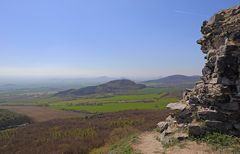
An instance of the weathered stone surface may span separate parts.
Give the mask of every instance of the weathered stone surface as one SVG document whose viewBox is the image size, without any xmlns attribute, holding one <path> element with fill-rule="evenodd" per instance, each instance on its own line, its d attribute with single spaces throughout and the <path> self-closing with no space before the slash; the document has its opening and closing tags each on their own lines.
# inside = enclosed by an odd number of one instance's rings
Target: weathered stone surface
<svg viewBox="0 0 240 154">
<path fill-rule="evenodd" d="M 189 136 L 194 137 L 198 137 L 204 135 L 206 133 L 205 130 L 198 125 L 190 125 L 189 128 Z"/>
<path fill-rule="evenodd" d="M 204 67 L 202 71 L 202 83 L 198 84 L 190 91 L 185 92 L 183 100 L 191 106 L 190 102 L 198 102 L 200 103 L 195 103 L 197 107 L 197 118 L 202 120 L 206 120 L 206 125 L 208 130 L 212 130 L 217 131 L 228 133 L 233 127 L 234 122 L 236 121 L 240 124 L 240 119 L 238 115 L 240 111 L 240 100 L 239 96 L 240 92 L 240 5 L 235 7 L 219 12 L 212 17 L 209 21 L 205 21 L 201 29 L 203 36 L 198 42 L 201 46 L 203 53 L 206 54 L 206 62 Z"/>
<path fill-rule="evenodd" d="M 207 120 L 206 123 L 206 127 L 216 130 L 219 130 L 224 131 L 225 130 L 224 123 L 221 121 L 215 121 Z"/>
<path fill-rule="evenodd" d="M 181 130 L 184 127 L 179 127 L 180 125 L 188 128 L 190 136 L 200 136 L 209 132 L 220 132 L 232 135 L 240 136 L 240 5 L 232 8 L 219 12 L 212 17 L 209 21 L 204 21 L 201 30 L 203 37 L 196 42 L 201 45 L 201 49 L 205 56 L 206 62 L 202 72 L 203 76 L 201 77 L 201 81 L 197 82 L 193 89 L 187 89 L 184 93 L 180 104 L 177 103 L 173 104 L 169 104 L 169 108 L 180 111 L 177 114 L 171 117 L 172 123 L 168 123 L 170 128 L 176 128 Z M 179 131 L 174 131 L 166 136 L 173 136 Z"/>
<path fill-rule="evenodd" d="M 185 109 L 187 105 L 182 103 L 169 103 L 166 107 L 172 110 L 181 110 L 181 111 Z"/>
<path fill-rule="evenodd" d="M 216 121 L 206 120 L 206 126 L 208 130 L 213 131 L 224 133 L 226 133 L 233 128 L 232 124 L 230 123 L 225 123 L 221 121 Z"/>
<path fill-rule="evenodd" d="M 161 131 L 159 138 L 161 142 L 163 142 L 166 136 L 166 134 L 164 130 L 162 133 Z"/>
<path fill-rule="evenodd" d="M 240 130 L 240 123 L 236 123 L 238 124 L 234 124 L 234 128 L 238 130 L 239 132 Z"/>
<path fill-rule="evenodd" d="M 221 107 L 221 109 L 231 111 L 239 111 L 239 104 L 236 102 L 231 103 L 223 104 Z"/>
<path fill-rule="evenodd" d="M 161 142 L 161 143 L 166 144 L 170 143 L 171 141 L 170 135 L 169 137 L 166 133 L 166 131 L 164 131 L 160 134 L 159 138 Z"/>
<path fill-rule="evenodd" d="M 188 110 L 185 110 L 183 111 L 177 115 L 176 115 L 175 119 L 176 118 L 177 123 L 181 124 L 182 123 L 191 123 L 193 119 L 192 114 L 192 112 Z"/>
<path fill-rule="evenodd" d="M 214 110 L 207 110 L 205 111 L 198 111 L 197 114 L 197 118 L 201 119 L 202 120 L 214 120 L 221 121 L 225 121 L 227 120 L 224 114 L 216 111 Z"/>
<path fill-rule="evenodd" d="M 159 122 L 157 125 L 159 129 L 159 130 L 161 133 L 168 128 L 168 122 Z"/>
<path fill-rule="evenodd" d="M 172 116 L 174 115 L 170 115 L 166 118 L 166 122 L 168 122 L 170 124 L 174 124 L 176 121 L 174 117 Z"/>
<path fill-rule="evenodd" d="M 171 134 L 177 131 L 177 128 L 172 126 L 170 128 L 169 126 L 166 130 L 166 134 Z"/>
</svg>

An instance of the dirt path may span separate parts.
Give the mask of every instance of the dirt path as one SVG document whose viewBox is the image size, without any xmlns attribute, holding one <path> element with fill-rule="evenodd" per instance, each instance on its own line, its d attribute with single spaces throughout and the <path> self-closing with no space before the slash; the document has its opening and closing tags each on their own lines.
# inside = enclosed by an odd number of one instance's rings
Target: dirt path
<svg viewBox="0 0 240 154">
<path fill-rule="evenodd" d="M 7 109 L 11 111 L 26 115 L 32 118 L 37 122 L 42 122 L 51 120 L 55 119 L 66 118 L 78 117 L 82 117 L 85 115 L 81 113 L 78 113 L 70 111 L 66 111 L 50 109 L 45 107 L 27 106 L 0 106 L 0 109 Z"/>
<path fill-rule="evenodd" d="M 209 147 L 205 144 L 198 144 L 195 142 L 189 141 L 183 142 L 181 145 L 183 146 L 174 146 L 170 148 L 166 149 L 163 146 L 160 142 L 156 139 L 159 134 L 158 132 L 146 132 L 142 134 L 141 134 L 139 138 L 140 143 L 133 145 L 133 148 L 139 151 L 143 154 L 185 154 L 218 154 L 218 152 L 213 152 L 210 147 Z"/>
<path fill-rule="evenodd" d="M 146 132 L 142 134 L 141 134 L 139 138 L 140 143 L 136 145 L 134 145 L 134 149 L 136 149 L 138 151 L 142 152 L 144 154 L 155 154 L 164 152 L 164 149 L 162 145 L 157 139 L 157 136 L 160 134 L 157 132 Z"/>
</svg>

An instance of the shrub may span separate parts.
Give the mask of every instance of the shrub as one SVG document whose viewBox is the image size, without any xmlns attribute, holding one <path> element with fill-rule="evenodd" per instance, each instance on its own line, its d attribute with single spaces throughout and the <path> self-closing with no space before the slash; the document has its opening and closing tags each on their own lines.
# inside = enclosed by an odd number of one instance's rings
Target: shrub
<svg viewBox="0 0 240 154">
<path fill-rule="evenodd" d="M 224 134 L 218 133 L 208 133 L 210 134 L 206 134 L 206 135 L 199 138 L 194 138 L 199 142 L 204 142 L 210 145 L 215 149 L 213 150 L 231 150 L 232 152 L 237 151 L 239 154 L 240 152 L 240 139 L 236 137 Z"/>
<path fill-rule="evenodd" d="M 13 112 L 3 109 L 0 109 L 0 130 L 2 130 L 15 127 L 19 125 L 25 124 L 28 123 L 32 123 L 32 119 L 24 115 L 23 115 Z"/>
<path fill-rule="evenodd" d="M 61 130 L 61 129 L 53 131 L 51 134 L 51 136 L 52 138 L 57 140 L 65 138 L 69 138 L 69 137 L 77 139 L 85 139 L 94 138 L 97 134 L 95 130 L 96 129 L 90 128 L 72 128 L 74 129 L 65 130 Z"/>
<path fill-rule="evenodd" d="M 116 120 L 111 122 L 111 126 L 115 127 L 119 127 L 132 126 L 136 126 L 140 125 L 144 123 L 144 118 L 138 118 L 132 119 L 134 118 L 130 119 L 132 118 L 126 118 L 122 119 L 124 118 L 120 118 Z"/>
<path fill-rule="evenodd" d="M 5 144 L 9 142 L 11 138 L 15 136 L 15 130 L 13 129 L 8 129 L 10 130 L 6 130 L 0 131 L 0 143 L 5 143 Z"/>
</svg>

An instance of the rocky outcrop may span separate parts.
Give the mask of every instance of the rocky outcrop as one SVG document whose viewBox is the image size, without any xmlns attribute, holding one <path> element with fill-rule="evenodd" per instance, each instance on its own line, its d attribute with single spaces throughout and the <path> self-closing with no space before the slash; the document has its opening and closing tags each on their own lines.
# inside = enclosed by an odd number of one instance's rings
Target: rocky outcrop
<svg viewBox="0 0 240 154">
<path fill-rule="evenodd" d="M 161 132 L 167 136 L 174 136 L 175 133 L 180 131 L 187 133 L 191 136 L 199 136 L 209 132 L 219 132 L 237 136 L 240 136 L 240 62 L 240 6 L 235 7 L 222 11 L 216 14 L 208 21 L 204 21 L 201 30 L 203 37 L 196 42 L 201 45 L 201 49 L 205 55 L 206 62 L 202 71 L 202 75 L 201 81 L 197 82 L 194 88 L 186 90 L 180 103 L 186 105 L 185 109 L 176 113 L 173 117 L 171 114 L 172 122 L 166 124 L 169 126 Z M 166 134 L 169 127 L 177 128 L 177 131 L 174 131 L 167 135 Z"/>
</svg>

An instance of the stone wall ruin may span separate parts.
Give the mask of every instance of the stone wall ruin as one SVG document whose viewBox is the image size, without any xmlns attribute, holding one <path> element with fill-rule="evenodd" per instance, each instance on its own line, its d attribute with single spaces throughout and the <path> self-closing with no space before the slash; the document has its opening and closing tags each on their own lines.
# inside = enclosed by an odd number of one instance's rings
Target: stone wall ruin
<svg viewBox="0 0 240 154">
<path fill-rule="evenodd" d="M 203 135 L 209 132 L 218 132 L 238 136 L 240 136 L 240 5 L 232 8 L 219 12 L 212 17 L 209 21 L 204 21 L 201 30 L 203 37 L 196 42 L 201 45 L 201 49 L 205 55 L 206 62 L 202 72 L 202 76 L 201 81 L 198 82 L 193 89 L 189 89 L 183 94 L 183 98 L 179 104 L 186 106 L 175 114 L 170 115 L 165 122 L 160 122 L 158 125 L 161 133 L 160 138 L 163 142 L 167 142 L 173 137 L 181 139 L 191 136 L 198 136 Z"/>
</svg>

